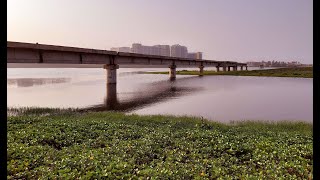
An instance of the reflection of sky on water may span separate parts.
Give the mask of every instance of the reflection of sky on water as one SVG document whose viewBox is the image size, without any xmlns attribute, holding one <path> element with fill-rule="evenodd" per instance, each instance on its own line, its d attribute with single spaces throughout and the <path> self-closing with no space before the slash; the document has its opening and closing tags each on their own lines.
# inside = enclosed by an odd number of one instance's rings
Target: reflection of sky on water
<svg viewBox="0 0 320 180">
<path fill-rule="evenodd" d="M 118 72 L 118 83 L 116 86 L 117 91 L 107 90 L 105 80 L 105 71 L 102 69 L 8 69 L 8 106 L 12 107 L 23 106 L 60 107 L 74 107 L 87 108 L 98 111 L 109 110 L 118 110 L 131 113 L 144 114 L 164 114 L 183 115 L 202 116 L 211 119 L 220 121 L 239 120 L 304 120 L 310 122 L 312 121 L 312 79 L 292 78 L 258 77 L 214 76 L 206 76 L 202 77 L 194 76 L 178 76 L 176 81 L 169 81 L 168 75 L 160 75 L 142 74 L 138 71 L 148 70 L 149 71 L 158 69 L 122 69 L 120 68 Z M 17 85 L 19 81 L 21 85 Z"/>
<path fill-rule="evenodd" d="M 25 87 L 38 86 L 40 85 L 51 84 L 66 83 L 71 81 L 71 78 L 15 78 L 17 79 L 11 78 L 13 79 L 7 79 L 7 84 L 8 86 Z"/>
</svg>

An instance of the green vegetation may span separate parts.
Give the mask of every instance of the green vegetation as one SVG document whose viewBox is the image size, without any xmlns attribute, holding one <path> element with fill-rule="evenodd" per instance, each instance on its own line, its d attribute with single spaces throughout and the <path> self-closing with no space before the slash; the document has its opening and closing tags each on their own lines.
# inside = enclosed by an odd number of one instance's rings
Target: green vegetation
<svg viewBox="0 0 320 180">
<path fill-rule="evenodd" d="M 262 70 L 242 71 L 229 71 L 225 72 L 221 71 L 220 72 L 212 71 L 204 71 L 204 75 L 223 75 L 244 76 L 256 76 L 277 77 L 292 77 L 309 78 L 313 78 L 313 67 L 299 67 L 295 68 L 289 68 L 269 69 Z M 184 70 L 180 71 L 177 71 L 177 75 L 199 75 L 199 71 L 191 71 Z M 168 72 L 145 72 L 148 74 L 168 74 Z"/>
<path fill-rule="evenodd" d="M 220 179 L 279 179 L 312 179 L 313 165 L 313 146 L 312 125 L 299 122 L 282 122 L 278 123 L 264 122 L 243 122 L 228 124 L 213 122 L 194 117 L 150 116 L 126 115 L 122 113 L 110 112 L 81 112 L 77 110 L 70 110 L 29 108 L 24 109 L 8 109 L 10 115 L 7 122 L 8 128 L 8 150 L 7 159 L 8 179 L 78 179 L 100 179 L 104 177 L 108 179 L 134 179 L 152 177 L 156 179 Z"/>
</svg>

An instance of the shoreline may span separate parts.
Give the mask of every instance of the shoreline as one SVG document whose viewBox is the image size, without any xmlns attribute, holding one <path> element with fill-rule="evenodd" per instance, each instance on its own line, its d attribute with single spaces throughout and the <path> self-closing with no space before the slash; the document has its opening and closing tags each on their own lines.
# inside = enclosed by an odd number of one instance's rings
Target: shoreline
<svg viewBox="0 0 320 180">
<path fill-rule="evenodd" d="M 171 118 L 191 118 L 209 122 L 213 123 L 217 123 L 227 125 L 234 125 L 240 123 L 244 123 L 249 122 L 261 124 L 270 124 L 293 123 L 298 123 L 307 124 L 313 126 L 313 123 L 305 120 L 289 120 L 291 119 L 285 120 L 256 120 L 252 119 L 240 120 L 231 120 L 224 122 L 218 121 L 213 119 L 203 118 L 202 116 L 182 115 L 161 114 L 141 115 L 133 113 L 128 113 L 120 111 L 109 111 L 111 110 L 103 111 L 97 111 L 79 108 L 61 108 L 39 107 L 35 107 L 31 106 L 33 107 L 7 107 L 7 115 L 8 117 L 31 116 L 47 116 L 69 114 L 77 114 L 100 113 L 117 113 L 122 114 L 126 116 L 137 116 L 142 117 L 159 116 Z"/>
<path fill-rule="evenodd" d="M 203 73 L 204 76 L 209 75 L 211 76 L 218 75 L 241 76 L 246 76 L 267 77 L 282 77 L 303 78 L 313 78 L 313 67 L 298 67 L 296 68 L 286 68 L 268 69 L 244 71 L 228 71 L 224 72 L 220 71 L 221 72 L 213 71 L 206 71 L 206 69 Z M 181 70 L 176 72 L 177 75 L 200 75 L 198 71 Z M 169 74 L 169 72 L 146 72 L 143 74 Z"/>
</svg>

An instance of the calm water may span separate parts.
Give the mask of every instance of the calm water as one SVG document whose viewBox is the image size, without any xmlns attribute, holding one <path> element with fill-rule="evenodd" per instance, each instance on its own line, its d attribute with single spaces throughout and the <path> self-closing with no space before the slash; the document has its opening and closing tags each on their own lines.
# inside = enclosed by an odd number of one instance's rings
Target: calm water
<svg viewBox="0 0 320 180">
<path fill-rule="evenodd" d="M 123 111 L 128 113 L 145 114 L 159 114 L 182 115 L 201 116 L 215 121 L 228 122 L 234 120 L 269 120 L 273 121 L 286 120 L 300 120 L 308 122 L 312 122 L 313 116 L 313 101 L 312 97 L 313 91 L 313 84 L 312 79 L 294 78 L 259 77 L 213 76 L 206 76 L 202 77 L 194 76 L 177 76 L 176 81 L 169 81 L 168 75 L 161 75 L 141 74 L 140 71 L 166 70 L 168 69 L 140 69 L 120 68 L 118 71 L 118 82 L 117 87 L 111 86 L 107 89 L 105 81 L 105 71 L 99 68 L 63 69 L 14 69 L 8 69 L 7 79 L 8 101 L 7 107 L 14 107 L 32 106 L 43 107 L 72 107 L 93 109 L 98 111 L 113 110 Z"/>
</svg>

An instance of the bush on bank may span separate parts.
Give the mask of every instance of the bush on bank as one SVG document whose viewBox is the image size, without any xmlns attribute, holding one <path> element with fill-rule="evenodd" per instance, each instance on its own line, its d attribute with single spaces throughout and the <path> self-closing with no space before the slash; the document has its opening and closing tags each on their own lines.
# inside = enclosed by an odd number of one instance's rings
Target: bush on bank
<svg viewBox="0 0 320 180">
<path fill-rule="evenodd" d="M 205 70 L 203 74 L 204 75 L 223 75 L 244 76 L 253 76 L 274 77 L 286 77 L 307 78 L 313 78 L 313 68 L 311 67 L 298 67 L 296 68 L 287 68 L 269 69 L 257 70 L 243 71 L 237 70 L 239 71 L 228 71 L 224 72 L 222 71 L 218 72 L 214 71 L 209 71 Z M 181 71 L 177 71 L 177 75 L 199 75 L 199 71 L 191 71 L 183 70 Z M 168 74 L 168 72 L 147 72 L 147 74 Z"/>
<path fill-rule="evenodd" d="M 268 179 L 289 178 L 312 179 L 313 154 L 312 149 L 313 140 L 312 131 L 312 125 L 304 123 L 285 122 L 277 123 L 244 122 L 227 125 L 191 117 L 153 116 L 126 115 L 122 113 L 108 112 L 101 113 L 43 109 L 33 110 L 29 109 L 8 117 L 8 153 L 7 157 L 8 179 L 34 179 L 38 178 L 87 179 L 101 178 L 118 179 L 138 178 L 187 179 L 212 179 L 216 178 L 237 179 L 259 178 Z"/>
</svg>

